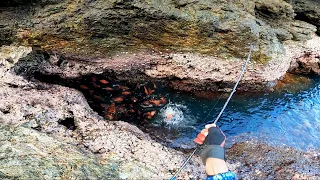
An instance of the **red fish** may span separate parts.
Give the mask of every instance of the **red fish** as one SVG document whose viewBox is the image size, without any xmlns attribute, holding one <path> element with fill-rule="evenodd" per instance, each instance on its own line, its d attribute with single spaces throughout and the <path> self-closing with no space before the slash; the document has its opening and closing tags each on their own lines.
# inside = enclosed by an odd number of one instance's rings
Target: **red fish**
<svg viewBox="0 0 320 180">
<path fill-rule="evenodd" d="M 108 107 L 106 109 L 109 114 L 115 114 L 116 112 L 116 110 L 115 103 L 113 103 Z"/>
<path fill-rule="evenodd" d="M 151 95 L 154 91 L 155 93 L 155 90 L 148 88 L 144 86 L 144 90 L 147 95 Z"/>
<path fill-rule="evenodd" d="M 94 95 L 93 98 L 97 100 L 104 101 L 104 98 L 100 97 L 102 96 Z"/>
<path fill-rule="evenodd" d="M 124 95 L 130 95 L 132 93 L 128 91 L 125 91 L 121 93 Z"/>
<path fill-rule="evenodd" d="M 123 90 L 127 90 L 130 89 L 126 86 L 121 86 L 120 84 L 119 88 Z"/>
<path fill-rule="evenodd" d="M 112 91 L 114 89 L 110 87 L 105 87 L 107 88 L 102 88 L 108 91 Z"/>
<path fill-rule="evenodd" d="M 151 99 L 150 102 L 156 106 L 158 106 L 162 105 L 161 102 L 161 100 L 159 100 Z"/>
<path fill-rule="evenodd" d="M 166 104 L 167 102 L 167 100 L 163 97 L 160 98 L 161 104 Z"/>
<path fill-rule="evenodd" d="M 92 81 L 96 82 L 97 80 L 97 79 L 94 75 L 92 78 Z"/>
<path fill-rule="evenodd" d="M 123 101 L 123 97 L 115 97 L 117 98 L 113 98 L 114 103 L 115 102 L 120 103 Z"/>
<path fill-rule="evenodd" d="M 145 114 L 148 119 L 152 119 L 152 118 L 156 113 L 155 109 L 154 111 L 149 112 L 145 113 Z"/>
<path fill-rule="evenodd" d="M 144 88 L 145 94 L 149 95 L 149 93 L 148 89 L 144 86 Z"/>
<path fill-rule="evenodd" d="M 106 84 L 110 83 L 106 80 L 103 79 L 99 80 L 102 84 Z"/>
<path fill-rule="evenodd" d="M 89 88 L 88 87 L 84 85 L 80 85 L 80 88 L 83 89 L 88 90 Z"/>
</svg>

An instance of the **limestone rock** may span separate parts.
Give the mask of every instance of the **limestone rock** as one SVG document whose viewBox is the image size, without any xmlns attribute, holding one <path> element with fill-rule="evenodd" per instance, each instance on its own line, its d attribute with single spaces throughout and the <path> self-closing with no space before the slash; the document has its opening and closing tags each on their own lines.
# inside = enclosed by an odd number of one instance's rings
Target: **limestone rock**
<svg viewBox="0 0 320 180">
<path fill-rule="evenodd" d="M 297 20 L 293 22 L 292 21 L 290 31 L 292 34 L 294 39 L 297 40 L 306 40 L 311 39 L 313 32 L 314 34 L 317 30 L 316 26 L 314 26 L 310 24 L 303 21 L 299 21 Z"/>
<path fill-rule="evenodd" d="M 317 26 L 317 33 L 320 34 L 320 2 L 316 0 L 292 0 L 291 2 L 296 15 L 295 19 L 296 19 L 307 22 L 316 26 Z M 289 2 L 291 1 L 287 0 L 285 1 Z"/>
</svg>

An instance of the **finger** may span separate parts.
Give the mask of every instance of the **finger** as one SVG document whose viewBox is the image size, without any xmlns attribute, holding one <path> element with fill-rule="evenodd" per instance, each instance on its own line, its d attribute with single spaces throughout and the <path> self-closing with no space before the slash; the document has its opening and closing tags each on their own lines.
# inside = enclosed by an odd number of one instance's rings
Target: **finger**
<svg viewBox="0 0 320 180">
<path fill-rule="evenodd" d="M 204 135 L 206 137 L 208 134 L 208 129 L 203 129 L 200 133 Z"/>
<path fill-rule="evenodd" d="M 204 134 L 200 133 L 199 133 L 196 138 L 197 138 L 203 142 L 205 139 L 205 138 Z"/>
<path fill-rule="evenodd" d="M 199 138 L 195 138 L 194 141 L 196 143 L 200 145 L 204 144 L 202 143 L 204 142 L 199 139 Z"/>
<path fill-rule="evenodd" d="M 211 128 L 212 127 L 217 127 L 216 124 L 212 123 L 213 124 L 208 124 L 204 127 L 207 129 Z"/>
</svg>

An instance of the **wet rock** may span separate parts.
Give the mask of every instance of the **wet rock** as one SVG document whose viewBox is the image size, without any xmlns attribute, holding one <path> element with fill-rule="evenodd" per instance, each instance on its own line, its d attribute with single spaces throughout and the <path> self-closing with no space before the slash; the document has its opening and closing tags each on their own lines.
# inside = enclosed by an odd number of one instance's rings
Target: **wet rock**
<svg viewBox="0 0 320 180">
<path fill-rule="evenodd" d="M 292 63 L 292 64 L 289 71 L 298 74 L 306 74 L 304 75 L 311 74 L 320 75 L 320 55 L 319 53 L 311 52 L 306 52 L 303 56 L 297 57 L 296 61 Z"/>
</svg>

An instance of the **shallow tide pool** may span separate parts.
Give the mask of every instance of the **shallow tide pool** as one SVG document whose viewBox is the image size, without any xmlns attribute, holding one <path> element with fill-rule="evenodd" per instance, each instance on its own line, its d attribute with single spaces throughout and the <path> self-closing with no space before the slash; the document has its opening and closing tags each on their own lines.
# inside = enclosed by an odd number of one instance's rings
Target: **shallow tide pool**
<svg viewBox="0 0 320 180">
<path fill-rule="evenodd" d="M 217 124 L 220 126 L 227 136 L 229 146 L 233 143 L 253 138 L 273 146 L 288 146 L 304 150 L 320 148 L 320 79 L 311 77 L 311 81 L 301 87 L 296 88 L 291 86 L 301 86 L 301 84 L 291 85 L 281 91 L 276 91 L 272 93 L 248 94 L 235 93 L 235 95 L 230 102 Z M 169 146 L 187 148 L 196 146 L 192 141 L 198 132 L 209 122 L 213 122 L 220 111 L 227 98 L 230 93 L 225 93 L 218 102 L 219 95 L 212 99 L 204 99 L 182 93 L 169 93 L 168 98 L 170 102 L 160 111 L 153 121 L 156 126 L 167 129 L 173 133 L 168 133 L 166 138 Z"/>
</svg>

